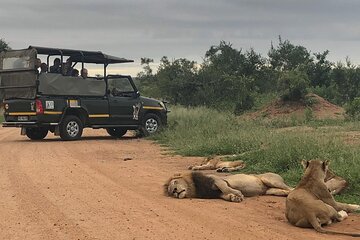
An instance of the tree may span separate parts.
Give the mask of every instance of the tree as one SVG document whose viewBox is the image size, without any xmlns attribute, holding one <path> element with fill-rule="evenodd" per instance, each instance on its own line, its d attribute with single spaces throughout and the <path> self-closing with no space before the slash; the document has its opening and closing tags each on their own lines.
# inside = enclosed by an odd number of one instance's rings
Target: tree
<svg viewBox="0 0 360 240">
<path fill-rule="evenodd" d="M 318 87 L 326 86 L 326 87 L 330 86 L 331 82 L 330 80 L 331 80 L 330 76 L 333 65 L 330 61 L 326 59 L 329 53 L 328 49 L 326 51 L 319 53 L 314 53 L 315 60 L 314 61 L 309 63 L 307 70 L 307 72 L 309 76 L 310 82 L 313 87 L 320 86 Z"/>
<path fill-rule="evenodd" d="M 177 104 L 190 105 L 194 105 L 194 99 L 198 90 L 198 84 L 195 79 L 198 71 L 196 62 L 188 60 L 184 58 L 176 59 L 170 62 L 167 57 L 163 57 L 160 62 L 159 68 L 156 76 L 157 86 L 160 91 L 165 98 L 169 99 L 172 103 Z"/>
<path fill-rule="evenodd" d="M 273 68 L 279 71 L 293 70 L 297 68 L 302 66 L 306 66 L 313 61 L 309 51 L 304 47 L 299 45 L 297 46 L 293 45 L 289 40 L 282 41 L 281 36 L 279 36 L 279 44 L 276 48 L 271 43 L 271 48 L 268 54 L 270 63 Z"/>
<path fill-rule="evenodd" d="M 1 38 L 0 39 L 0 52 L 4 51 L 5 50 L 10 50 L 11 49 L 7 42 Z"/>
<path fill-rule="evenodd" d="M 205 53 L 205 60 L 202 68 L 212 68 L 222 73 L 233 75 L 243 75 L 245 72 L 245 68 L 244 70 L 246 58 L 241 49 L 239 50 L 233 48 L 231 43 L 227 43 L 222 40 L 218 46 L 211 46 L 209 50 Z"/>
</svg>

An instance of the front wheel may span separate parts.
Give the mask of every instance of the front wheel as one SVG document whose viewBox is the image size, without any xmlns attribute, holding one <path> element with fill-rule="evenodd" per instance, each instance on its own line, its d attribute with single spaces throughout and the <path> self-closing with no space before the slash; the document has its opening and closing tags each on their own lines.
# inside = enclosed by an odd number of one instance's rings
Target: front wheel
<svg viewBox="0 0 360 240">
<path fill-rule="evenodd" d="M 151 113 L 149 113 L 145 115 L 142 121 L 141 131 L 142 135 L 147 136 L 157 133 L 160 129 L 162 125 L 161 121 L 158 115 Z"/>
<path fill-rule="evenodd" d="M 32 140 L 39 140 L 43 139 L 47 136 L 48 132 L 48 129 L 39 127 L 35 128 L 28 128 L 26 129 L 26 133 L 27 137 L 31 139 Z"/>
<path fill-rule="evenodd" d="M 118 128 L 108 128 L 106 129 L 109 135 L 116 138 L 120 138 L 124 135 L 126 134 L 127 130 L 128 129 Z"/>
<path fill-rule="evenodd" d="M 60 135 L 61 139 L 66 140 L 76 140 L 80 139 L 83 131 L 83 125 L 81 121 L 77 116 L 69 115 L 64 118 L 60 126 Z"/>
</svg>

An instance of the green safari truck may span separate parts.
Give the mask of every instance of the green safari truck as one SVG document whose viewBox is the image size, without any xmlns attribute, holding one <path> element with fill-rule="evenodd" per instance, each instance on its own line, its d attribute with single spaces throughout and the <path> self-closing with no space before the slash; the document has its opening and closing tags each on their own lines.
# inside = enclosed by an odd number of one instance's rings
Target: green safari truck
<svg viewBox="0 0 360 240">
<path fill-rule="evenodd" d="M 16 127 L 21 128 L 21 134 L 33 140 L 39 140 L 45 138 L 50 131 L 64 140 L 75 140 L 80 139 L 84 128 L 106 129 L 109 135 L 117 138 L 121 137 L 129 130 L 138 130 L 144 135 L 154 134 L 167 124 L 167 116 L 168 110 L 164 102 L 141 96 L 130 76 L 120 75 L 107 75 L 107 67 L 113 64 L 133 62 L 133 60 L 111 56 L 98 51 L 88 51 L 30 46 L 26 49 L 5 51 L 0 53 L 0 96 L 3 100 L 5 121 L 2 123 L 3 127 Z M 74 68 L 86 69 L 86 65 L 95 64 L 102 66 L 104 74 L 96 77 L 80 76 L 75 73 Z M 59 62 L 56 70 L 48 67 L 52 59 Z M 41 72 L 39 66 L 40 57 L 47 60 L 41 65 Z"/>
</svg>

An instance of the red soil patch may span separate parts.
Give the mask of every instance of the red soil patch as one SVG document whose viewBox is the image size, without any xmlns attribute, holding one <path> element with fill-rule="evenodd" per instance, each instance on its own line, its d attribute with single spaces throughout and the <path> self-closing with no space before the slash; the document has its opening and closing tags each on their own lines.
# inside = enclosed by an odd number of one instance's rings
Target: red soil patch
<svg viewBox="0 0 360 240">
<path fill-rule="evenodd" d="M 309 98 L 314 102 L 310 107 L 306 106 L 305 102 L 301 101 L 297 102 L 285 102 L 281 100 L 277 100 L 268 105 L 264 108 L 256 112 L 248 114 L 248 117 L 253 118 L 263 117 L 271 119 L 280 117 L 285 118 L 289 118 L 293 116 L 300 118 L 305 118 L 305 110 L 308 108 L 312 110 L 313 117 L 317 119 L 344 119 L 344 109 L 338 106 L 331 103 L 319 96 L 315 94 L 308 94 L 307 96 L 308 100 Z"/>
</svg>

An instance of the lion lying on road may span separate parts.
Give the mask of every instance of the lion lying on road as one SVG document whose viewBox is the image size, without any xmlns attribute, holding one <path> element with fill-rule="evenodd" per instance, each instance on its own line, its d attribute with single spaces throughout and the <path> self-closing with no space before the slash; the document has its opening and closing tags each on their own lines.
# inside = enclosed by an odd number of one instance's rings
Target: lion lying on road
<svg viewBox="0 0 360 240">
<path fill-rule="evenodd" d="M 236 202 L 240 202 L 246 197 L 262 195 L 270 195 L 287 196 L 292 189 L 284 183 L 284 181 L 281 176 L 273 173 L 268 173 L 256 175 L 238 174 L 220 177 L 215 175 L 208 175 L 198 172 L 190 172 L 188 173 L 175 175 L 168 180 L 164 186 L 164 189 L 167 195 L 177 198 L 221 198 L 227 201 Z"/>
<path fill-rule="evenodd" d="M 222 158 L 217 156 L 218 157 L 211 157 L 207 158 L 199 165 L 193 166 L 189 166 L 189 170 L 215 170 L 218 172 L 228 172 L 237 171 L 242 169 L 246 166 L 244 162 L 240 160 L 236 161 L 223 161 Z"/>
<path fill-rule="evenodd" d="M 360 234 L 333 231 L 322 228 L 322 225 L 331 224 L 333 220 L 341 221 L 347 217 L 347 212 L 352 212 L 360 209 L 359 205 L 348 204 L 336 202 L 324 182 L 329 163 L 328 161 L 313 160 L 309 161 L 303 161 L 303 165 L 305 169 L 305 172 L 301 180 L 295 189 L 290 192 L 286 200 L 286 217 L 291 224 L 300 227 L 312 227 L 319 232 L 326 233 L 341 234 L 360 237 Z"/>
</svg>

